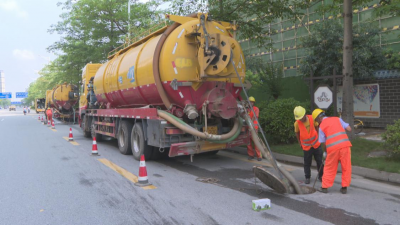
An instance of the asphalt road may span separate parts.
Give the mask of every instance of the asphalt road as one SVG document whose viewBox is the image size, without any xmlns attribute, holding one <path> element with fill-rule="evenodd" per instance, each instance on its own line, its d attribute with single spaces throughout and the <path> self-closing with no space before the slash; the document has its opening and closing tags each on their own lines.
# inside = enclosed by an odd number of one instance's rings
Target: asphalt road
<svg viewBox="0 0 400 225">
<path fill-rule="evenodd" d="M 91 156 L 92 140 L 84 138 L 77 125 L 56 123 L 56 130 L 52 130 L 39 122 L 34 111 L 24 117 L 20 107 L 16 112 L 0 109 L 0 183 L 0 224 L 234 224 L 400 224 L 400 187 L 393 185 L 369 180 L 353 175 L 352 185 L 345 196 L 340 193 L 340 173 L 337 177 L 336 182 L 328 194 L 316 193 L 305 195 L 284 195 L 278 194 L 254 178 L 251 168 L 259 162 L 249 161 L 244 156 L 229 152 L 221 152 L 213 156 L 201 155 L 195 156 L 192 164 L 189 157 L 181 157 L 146 162 L 148 176 L 155 189 L 144 189 L 137 186 L 129 179 L 138 175 L 139 163 L 131 157 L 120 154 L 115 140 L 98 143 L 100 156 Z M 266 198 L 271 200 L 272 208 L 259 212 L 253 211 L 251 200 Z M 294 166 L 284 165 L 302 185 L 303 179 L 303 168 Z M 62 138 L 67 136 L 72 126 L 75 142 L 71 143 Z M 215 183 L 201 183 L 198 178 L 214 178 Z M 269 166 L 264 160 L 261 164 Z M 113 169 L 106 165 L 113 165 Z"/>
</svg>

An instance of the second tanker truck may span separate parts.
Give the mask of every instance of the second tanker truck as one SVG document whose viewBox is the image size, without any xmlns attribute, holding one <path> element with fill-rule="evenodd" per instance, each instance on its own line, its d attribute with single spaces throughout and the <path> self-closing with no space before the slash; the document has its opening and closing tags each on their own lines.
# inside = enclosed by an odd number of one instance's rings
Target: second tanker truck
<svg viewBox="0 0 400 225">
<path fill-rule="evenodd" d="M 251 141 L 248 129 L 239 114 L 244 111 L 239 97 L 242 89 L 240 80 L 244 83 L 245 73 L 245 65 L 244 56 L 240 45 L 233 37 L 230 31 L 236 28 L 231 23 L 214 21 L 205 14 L 200 13 L 187 17 L 168 15 L 167 17 L 176 23 L 158 30 L 124 48 L 118 49 L 110 54 L 107 62 L 103 64 L 87 64 L 83 71 L 79 113 L 80 125 L 86 137 L 95 137 L 99 141 L 105 136 L 117 139 L 119 149 L 122 154 L 132 154 L 137 161 L 143 153 L 147 160 L 156 158 L 163 154 L 167 154 L 171 157 L 209 152 L 213 152 L 235 146 L 246 145 Z"/>
</svg>

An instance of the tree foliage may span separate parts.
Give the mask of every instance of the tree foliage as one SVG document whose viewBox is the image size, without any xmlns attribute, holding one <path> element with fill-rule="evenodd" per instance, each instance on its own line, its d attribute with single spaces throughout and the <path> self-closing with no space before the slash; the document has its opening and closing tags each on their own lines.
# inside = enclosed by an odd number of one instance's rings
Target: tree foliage
<svg viewBox="0 0 400 225">
<path fill-rule="evenodd" d="M 171 14 L 186 15 L 191 13 L 204 12 L 209 12 L 212 19 L 229 22 L 235 22 L 239 27 L 239 33 L 240 39 L 250 39 L 260 47 L 266 47 L 269 45 L 268 41 L 269 39 L 268 34 L 272 34 L 273 31 L 268 28 L 267 24 L 271 23 L 278 18 L 289 18 L 294 20 L 296 16 L 302 14 L 299 10 L 308 7 L 308 1 L 294 0 L 284 0 L 280 1 L 270 0 L 254 0 L 256 1 L 243 0 L 172 0 L 170 10 Z"/>
<path fill-rule="evenodd" d="M 283 66 L 280 64 L 274 64 L 271 62 L 263 62 L 259 59 L 252 60 L 249 60 L 247 65 L 251 65 L 248 68 L 249 73 L 246 74 L 246 79 L 250 81 L 253 87 L 259 89 L 263 93 L 267 94 L 271 96 L 277 100 L 282 93 L 284 89 L 283 80 Z"/>
<path fill-rule="evenodd" d="M 306 50 L 307 54 L 301 61 L 299 70 L 301 74 L 308 76 L 313 70 L 314 76 L 332 75 L 334 68 L 337 74 L 342 73 L 343 55 L 343 27 L 337 20 L 330 20 L 314 26 L 312 30 L 312 35 L 303 38 L 301 44 Z M 353 30 L 353 73 L 354 77 L 367 77 L 371 76 L 375 70 L 385 68 L 386 62 L 382 49 L 379 47 L 377 38 L 379 34 L 379 30 L 373 27 L 369 24 L 361 24 L 359 25 L 354 25 Z"/>
<path fill-rule="evenodd" d="M 58 57 L 52 62 L 44 67 L 40 72 L 40 77 L 34 82 L 30 86 L 28 90 L 30 100 L 45 97 L 45 91 L 53 88 L 56 84 L 60 84 L 66 82 L 78 85 L 81 78 L 82 68 L 88 63 L 101 63 L 106 61 L 109 52 L 125 42 L 129 33 L 132 37 L 139 34 L 157 22 L 158 24 L 160 11 L 158 7 L 161 1 L 155 0 L 144 3 L 136 1 L 131 4 L 130 20 L 128 20 L 128 1 L 124 0 L 81 0 L 77 1 L 68 0 L 58 4 L 65 12 L 60 15 L 61 21 L 52 25 L 48 31 L 51 33 L 56 33 L 61 35 L 61 39 L 48 47 L 48 51 L 55 53 Z M 131 23 L 130 30 L 128 28 Z"/>
</svg>

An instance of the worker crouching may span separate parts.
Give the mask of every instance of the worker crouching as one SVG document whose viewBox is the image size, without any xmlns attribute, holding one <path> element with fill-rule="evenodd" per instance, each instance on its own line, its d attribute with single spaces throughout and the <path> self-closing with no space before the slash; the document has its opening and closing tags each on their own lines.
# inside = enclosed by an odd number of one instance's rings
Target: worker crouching
<svg viewBox="0 0 400 225">
<path fill-rule="evenodd" d="M 297 106 L 294 110 L 294 116 L 296 121 L 294 124 L 294 128 L 296 135 L 298 141 L 303 151 L 304 159 L 304 163 L 305 183 L 310 185 L 311 172 L 312 158 L 314 158 L 317 164 L 317 171 L 319 171 L 318 176 L 317 174 L 319 180 L 322 181 L 323 170 L 319 169 L 323 166 L 322 160 L 323 154 L 318 137 L 317 129 L 318 123 L 314 122 L 314 120 L 311 115 L 306 115 L 306 111 L 302 106 Z"/>
<path fill-rule="evenodd" d="M 351 182 L 351 147 L 352 145 L 345 131 L 351 131 L 351 127 L 340 118 L 336 117 L 326 117 L 324 111 L 320 109 L 315 109 L 312 114 L 313 119 L 320 124 L 319 131 L 319 143 L 325 143 L 326 148 L 327 156 L 325 163 L 324 172 L 322 180 L 322 187 L 318 191 L 325 193 L 327 193 L 329 188 L 333 186 L 334 181 L 337 171 L 338 163 L 341 162 L 342 174 L 342 188 L 340 189 L 341 193 L 346 194 L 347 192 L 347 188 Z"/>
<path fill-rule="evenodd" d="M 253 123 L 253 126 L 257 134 L 259 129 L 258 125 L 257 120 L 259 116 L 259 108 L 255 106 L 255 99 L 254 97 L 250 97 L 249 100 L 253 109 L 252 111 L 250 108 L 249 112 L 249 116 Z M 247 146 L 247 152 L 249 156 L 248 157 L 249 160 L 254 159 L 254 158 L 256 152 L 257 160 L 260 161 L 262 160 L 262 157 L 260 151 L 254 143 L 255 142 L 251 139 L 250 138 L 250 142 Z"/>
</svg>

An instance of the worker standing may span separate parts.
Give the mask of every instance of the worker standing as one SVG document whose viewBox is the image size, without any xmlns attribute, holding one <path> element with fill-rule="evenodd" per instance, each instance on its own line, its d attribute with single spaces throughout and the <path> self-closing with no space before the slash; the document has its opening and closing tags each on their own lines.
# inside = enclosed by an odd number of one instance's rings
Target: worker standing
<svg viewBox="0 0 400 225">
<path fill-rule="evenodd" d="M 251 106 L 253 109 L 253 110 L 249 110 L 249 116 L 252 121 L 253 121 L 253 125 L 256 132 L 257 134 L 258 132 L 258 124 L 256 118 L 258 119 L 259 115 L 259 108 L 255 106 L 255 98 L 251 96 L 249 99 Z M 261 162 L 262 158 L 260 151 L 254 143 L 252 139 L 251 139 L 249 144 L 247 146 L 247 152 L 249 156 L 248 157 L 249 160 L 254 159 L 255 153 L 254 155 L 254 151 L 256 152 L 257 160 Z M 254 144 L 254 149 L 253 147 Z M 255 115 L 253 114 L 255 113 Z M 253 112 L 254 110 L 254 113 Z"/>
<path fill-rule="evenodd" d="M 317 190 L 321 192 L 327 193 L 329 188 L 333 185 L 334 181 L 337 171 L 338 163 L 341 162 L 342 174 L 342 187 L 339 191 L 343 194 L 347 194 L 347 188 L 350 184 L 351 180 L 351 147 L 352 145 L 345 131 L 351 131 L 351 127 L 340 118 L 336 117 L 326 117 L 324 111 L 320 109 L 315 109 L 312 114 L 313 119 L 320 124 L 319 131 L 319 142 L 325 144 L 327 154 L 322 181 L 322 186 Z"/>
<path fill-rule="evenodd" d="M 318 140 L 318 135 L 317 131 L 318 123 L 314 122 L 314 120 L 311 115 L 306 115 L 306 111 L 302 106 L 297 106 L 294 110 L 294 115 L 295 119 L 294 128 L 298 142 L 303 151 L 304 159 L 304 163 L 305 183 L 310 185 L 312 159 L 313 155 L 317 165 L 317 171 L 320 171 L 318 175 L 318 179 L 322 182 L 322 177 L 323 171 L 319 170 L 322 165 L 323 167 L 322 162 L 323 152 L 321 148 L 320 143 Z"/>
<path fill-rule="evenodd" d="M 51 121 L 50 122 L 51 125 L 52 123 L 52 112 L 51 108 L 49 108 L 46 110 L 47 120 Z"/>
</svg>

